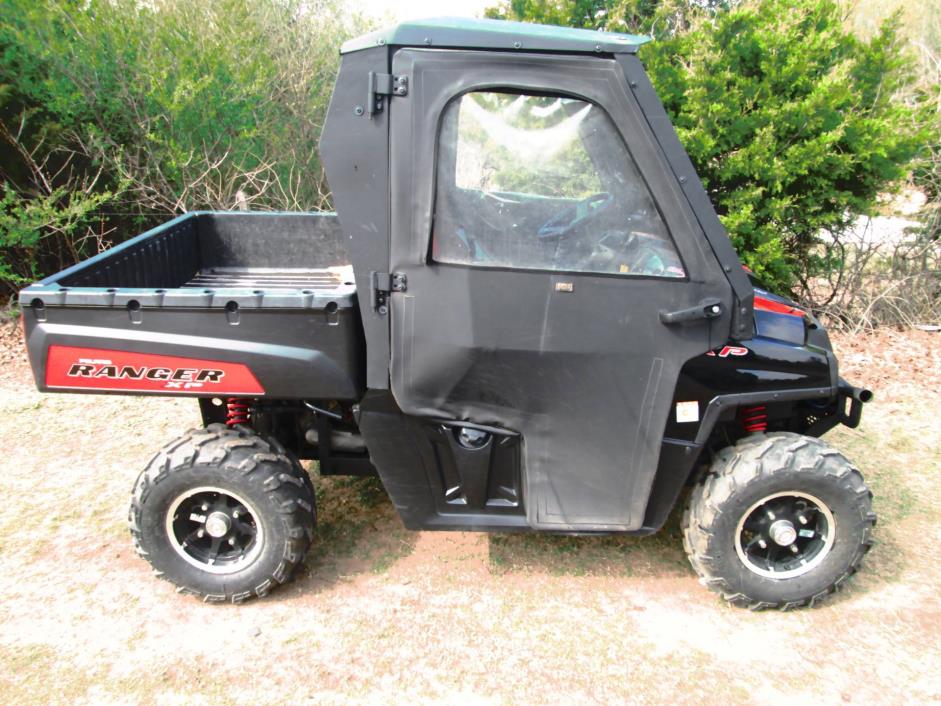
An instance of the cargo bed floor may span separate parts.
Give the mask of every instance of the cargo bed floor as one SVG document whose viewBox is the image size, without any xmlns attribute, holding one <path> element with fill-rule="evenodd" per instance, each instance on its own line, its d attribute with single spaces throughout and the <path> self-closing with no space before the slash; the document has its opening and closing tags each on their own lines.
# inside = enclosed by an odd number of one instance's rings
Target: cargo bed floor
<svg viewBox="0 0 941 706">
<path fill-rule="evenodd" d="M 216 289 L 227 288 L 246 288 L 262 290 L 282 289 L 321 290 L 332 290 L 346 283 L 352 283 L 352 268 L 344 267 L 322 269 L 250 268 L 211 268 L 199 271 L 183 287 Z"/>
</svg>

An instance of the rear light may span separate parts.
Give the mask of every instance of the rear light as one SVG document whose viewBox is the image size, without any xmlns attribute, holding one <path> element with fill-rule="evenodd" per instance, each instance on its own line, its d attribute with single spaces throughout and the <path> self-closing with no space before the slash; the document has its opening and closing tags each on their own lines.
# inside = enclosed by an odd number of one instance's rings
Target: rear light
<svg viewBox="0 0 941 706">
<path fill-rule="evenodd" d="M 776 301 L 757 295 L 754 298 L 754 309 L 760 311 L 765 311 L 800 317 L 802 318 L 806 315 L 803 310 L 789 304 Z"/>
</svg>

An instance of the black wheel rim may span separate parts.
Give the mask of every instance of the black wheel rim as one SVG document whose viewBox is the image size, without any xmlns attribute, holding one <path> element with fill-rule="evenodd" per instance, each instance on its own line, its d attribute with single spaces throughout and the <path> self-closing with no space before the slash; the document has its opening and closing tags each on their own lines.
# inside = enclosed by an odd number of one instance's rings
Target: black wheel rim
<svg viewBox="0 0 941 706">
<path fill-rule="evenodd" d="M 749 570 L 762 576 L 778 579 L 792 578 L 803 575 L 817 567 L 828 555 L 834 543 L 836 527 L 834 518 L 828 506 L 815 496 L 795 491 L 788 491 L 767 496 L 752 505 L 742 516 L 736 529 L 735 546 L 739 558 Z"/>
<path fill-rule="evenodd" d="M 171 504 L 166 517 L 166 528 L 169 541 L 178 555 L 188 563 L 209 573 L 226 574 L 242 570 L 256 559 L 263 545 L 264 533 L 255 510 L 244 498 L 230 491 L 215 487 L 198 487 L 181 494 Z"/>
</svg>

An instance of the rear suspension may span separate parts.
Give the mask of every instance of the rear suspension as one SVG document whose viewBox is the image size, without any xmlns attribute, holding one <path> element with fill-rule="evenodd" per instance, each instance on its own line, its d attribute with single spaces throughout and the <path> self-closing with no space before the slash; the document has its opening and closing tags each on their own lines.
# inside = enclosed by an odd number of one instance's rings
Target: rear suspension
<svg viewBox="0 0 941 706">
<path fill-rule="evenodd" d="M 244 398 L 233 398 L 227 398 L 226 405 L 227 412 L 226 417 L 226 426 L 233 427 L 237 425 L 249 425 L 251 421 L 251 400 Z"/>
</svg>

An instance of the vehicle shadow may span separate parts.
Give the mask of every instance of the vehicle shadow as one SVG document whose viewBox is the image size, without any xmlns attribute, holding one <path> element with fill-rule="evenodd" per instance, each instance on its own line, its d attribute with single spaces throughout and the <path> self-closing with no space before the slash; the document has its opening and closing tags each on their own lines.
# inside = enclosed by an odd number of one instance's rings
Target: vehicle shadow
<svg viewBox="0 0 941 706">
<path fill-rule="evenodd" d="M 304 594 L 317 594 L 358 574 L 382 573 L 398 560 L 412 552 L 418 535 L 405 529 L 378 478 L 332 477 L 315 478 L 317 502 L 317 523 L 313 542 L 303 566 L 297 571 L 293 582 L 296 592 Z"/>
<path fill-rule="evenodd" d="M 683 548 L 680 524 L 685 498 L 682 498 L 661 530 L 650 536 L 635 536 L 619 534 L 604 536 L 583 535 L 579 536 L 540 533 L 491 535 L 489 543 L 490 570 L 494 573 L 536 572 L 554 575 L 589 576 L 680 577 L 693 576 Z"/>
<path fill-rule="evenodd" d="M 313 544 L 304 565 L 296 572 L 292 591 L 278 592 L 273 597 L 313 596 L 363 575 L 384 573 L 401 559 L 413 553 L 420 534 L 405 529 L 378 478 L 333 477 L 316 479 L 318 521 Z M 696 578 L 684 551 L 680 524 L 686 500 L 684 493 L 662 529 L 653 535 L 637 536 L 617 534 L 605 536 L 523 533 L 489 534 L 487 545 L 488 572 L 497 576 L 540 574 L 553 576 L 626 577 L 662 579 Z M 872 590 L 878 584 L 897 579 L 903 563 L 895 558 L 893 537 L 888 532 L 879 532 L 876 550 L 868 557 L 866 570 L 853 583 L 852 589 L 830 599 L 830 603 Z"/>
<path fill-rule="evenodd" d="M 317 491 L 317 527 L 313 543 L 304 565 L 296 573 L 291 594 L 315 595 L 363 574 L 381 574 L 414 550 L 419 534 L 404 528 L 380 481 L 375 478 L 321 477 L 314 480 Z M 605 536 L 578 536 L 538 533 L 490 534 L 488 538 L 488 570 L 495 575 L 536 572 L 559 576 L 622 576 L 668 578 L 693 576 L 682 545 L 680 521 L 686 498 L 682 498 L 661 530 L 650 536 L 611 535 Z"/>
</svg>

